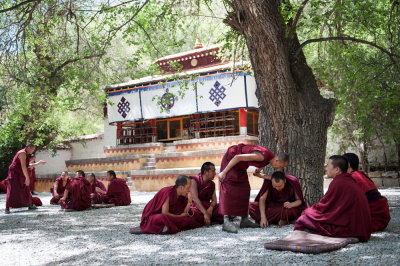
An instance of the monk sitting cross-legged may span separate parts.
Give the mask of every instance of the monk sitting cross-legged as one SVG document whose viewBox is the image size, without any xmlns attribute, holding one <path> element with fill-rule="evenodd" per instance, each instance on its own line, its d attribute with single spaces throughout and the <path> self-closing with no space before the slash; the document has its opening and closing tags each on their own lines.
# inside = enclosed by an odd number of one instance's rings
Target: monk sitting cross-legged
<svg viewBox="0 0 400 266">
<path fill-rule="evenodd" d="M 362 171 L 358 170 L 359 168 L 359 159 L 357 155 L 353 153 L 347 153 L 343 155 L 349 162 L 349 167 L 348 172 L 353 178 L 365 194 L 369 204 L 370 214 L 371 212 L 372 230 L 374 232 L 379 231 L 383 231 L 387 226 L 391 218 L 387 199 L 381 195 L 373 181 Z"/>
<path fill-rule="evenodd" d="M 219 176 L 220 184 L 220 199 L 219 210 L 220 214 L 224 215 L 224 222 L 222 230 L 231 233 L 237 233 L 239 228 L 229 220 L 230 216 L 237 216 L 241 217 L 240 228 L 253 227 L 251 228 L 259 227 L 257 224 L 252 222 L 248 217 L 248 212 L 250 193 L 250 186 L 248 178 L 247 169 L 250 166 L 254 166 L 258 168 L 264 168 L 269 162 L 274 169 L 287 167 L 289 157 L 287 153 L 281 152 L 275 156 L 271 151 L 264 147 L 256 145 L 250 145 L 240 144 L 229 147 L 222 160 Z"/>
<path fill-rule="evenodd" d="M 63 171 L 60 177 L 57 178 L 54 183 L 53 188 L 51 188 L 51 191 L 53 195 L 52 199 L 50 200 L 50 204 L 53 205 L 57 205 L 59 204 L 59 200 L 63 197 L 65 190 L 66 186 L 71 182 L 71 177 L 69 176 L 67 171 Z"/>
<path fill-rule="evenodd" d="M 202 165 L 201 169 L 201 173 L 196 176 L 193 176 L 191 182 L 191 192 L 193 200 L 193 204 L 192 208 L 195 218 L 198 222 L 206 225 L 210 225 L 212 223 L 223 223 L 223 217 L 218 211 L 218 206 L 216 194 L 215 189 L 215 183 L 211 180 L 213 180 L 216 174 L 215 170 L 215 166 L 212 162 L 207 162 Z"/>
<path fill-rule="evenodd" d="M 192 199 L 189 192 L 191 185 L 190 178 L 186 176 L 180 176 L 176 179 L 175 186 L 171 186 L 161 189 L 145 207 L 143 211 L 140 226 L 141 232 L 151 234 L 157 234 L 164 233 L 175 234 L 183 230 L 193 229 L 202 226 L 194 218 L 189 215 L 189 211 L 192 204 Z M 133 233 L 133 227 L 130 232 Z"/>
<path fill-rule="evenodd" d="M 102 181 L 96 178 L 94 173 L 89 173 L 87 176 L 87 180 L 88 180 L 91 186 L 91 195 L 90 193 L 91 203 L 94 204 L 101 204 L 102 202 L 102 194 L 106 193 L 106 188 Z M 103 193 L 97 191 L 95 190 L 99 190 L 100 189 Z"/>
<path fill-rule="evenodd" d="M 131 201 L 130 191 L 128 186 L 125 180 L 121 178 L 117 178 L 115 172 L 110 169 L 107 173 L 107 179 L 109 182 L 108 186 L 107 191 L 102 190 L 100 187 L 96 187 L 96 191 L 101 197 L 97 201 L 109 204 L 113 204 L 116 206 L 125 206 L 130 205 Z"/>
<path fill-rule="evenodd" d="M 65 189 L 63 198 L 60 199 L 59 203 L 62 208 L 65 208 L 65 211 L 70 211 L 75 210 L 80 211 L 85 210 L 91 208 L 91 204 L 90 195 L 91 189 L 89 181 L 85 178 L 85 174 L 82 170 L 78 170 L 75 177 L 72 181 L 68 183 Z"/>
<path fill-rule="evenodd" d="M 277 171 L 272 174 L 271 180 L 265 180 L 261 189 L 254 202 L 250 203 L 249 210 L 250 215 L 255 221 L 260 223 L 260 227 L 263 228 L 268 227 L 270 223 L 274 223 L 280 226 L 286 225 L 292 220 L 297 219 L 306 206 L 301 189 L 300 183 L 298 181 L 294 176 L 286 175 L 281 171 Z"/>
<path fill-rule="evenodd" d="M 353 237 L 357 238 L 361 241 L 368 241 L 372 232 L 370 212 L 367 199 L 362 191 L 348 172 L 347 174 L 348 162 L 344 157 L 339 155 L 335 155 L 330 157 L 326 168 L 327 176 L 334 179 L 329 186 L 328 190 L 324 196 L 319 202 L 304 210 L 302 214 L 298 219 L 295 224 L 294 230 L 307 230 L 312 233 L 332 237 Z"/>
</svg>

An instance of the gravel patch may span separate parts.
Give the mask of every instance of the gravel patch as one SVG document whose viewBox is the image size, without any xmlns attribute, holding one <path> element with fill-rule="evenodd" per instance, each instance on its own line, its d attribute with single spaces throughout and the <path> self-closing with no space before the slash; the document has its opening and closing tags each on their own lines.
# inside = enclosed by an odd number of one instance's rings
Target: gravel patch
<svg viewBox="0 0 400 266">
<path fill-rule="evenodd" d="M 156 264 L 251 264 L 312 264 L 316 265 L 349 264 L 400 265 L 399 255 L 400 247 L 399 235 L 400 231 L 400 188 L 380 189 L 382 194 L 388 198 L 392 219 L 386 231 L 373 234 L 369 242 L 353 244 L 334 252 L 312 255 L 283 251 L 264 250 L 263 243 L 287 236 L 293 229 L 293 225 L 282 228 L 252 229 L 241 229 L 238 234 L 223 233 L 221 225 L 181 232 L 175 235 L 129 235 L 129 228 L 139 224 L 143 208 L 155 193 L 151 192 L 132 192 L 133 203 L 129 206 L 100 209 L 78 212 L 61 212 L 59 206 L 49 205 L 51 193 L 38 193 L 45 205 L 34 211 L 29 211 L 25 208 L 12 210 L 10 215 L 4 215 L 5 194 L 0 194 L 0 265 L 133 265 Z M 253 200 L 258 191 L 252 191 Z"/>
</svg>

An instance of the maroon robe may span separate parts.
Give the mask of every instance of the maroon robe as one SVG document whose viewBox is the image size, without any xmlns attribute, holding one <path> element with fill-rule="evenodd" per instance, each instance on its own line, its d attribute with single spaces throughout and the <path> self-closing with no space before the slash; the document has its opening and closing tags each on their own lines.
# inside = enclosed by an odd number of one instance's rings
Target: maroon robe
<svg viewBox="0 0 400 266">
<path fill-rule="evenodd" d="M 300 216 L 302 212 L 306 207 L 300 184 L 296 177 L 290 175 L 286 175 L 286 181 L 284 189 L 282 191 L 278 191 L 272 187 L 272 180 L 264 180 L 263 185 L 255 199 L 255 202 L 250 203 L 249 207 L 249 211 L 250 215 L 255 221 L 259 223 L 261 219 L 261 215 L 259 207 L 259 200 L 262 195 L 268 190 L 268 194 L 265 203 L 266 215 L 268 222 L 273 223 L 278 223 L 281 219 L 285 221 L 291 221 L 296 219 Z M 292 208 L 286 208 L 282 205 L 286 202 L 292 202 L 296 201 L 295 193 L 299 197 L 302 202 L 300 206 Z"/>
<path fill-rule="evenodd" d="M 8 180 L 7 178 L 3 180 L 0 182 L 0 193 L 7 193 L 7 186 Z"/>
<path fill-rule="evenodd" d="M 18 156 L 22 153 L 26 153 L 26 160 L 25 164 L 27 168 L 29 165 L 29 157 L 25 149 L 21 149 L 23 150 L 18 151 L 9 167 L 7 189 L 6 208 L 13 208 L 28 207 L 32 202 L 32 196 L 28 186 L 25 185 L 25 176 L 23 172 L 21 162 Z"/>
<path fill-rule="evenodd" d="M 215 190 L 215 184 L 212 180 L 208 180 L 205 184 L 201 175 L 200 173 L 196 176 L 191 177 L 196 181 L 197 185 L 198 197 L 201 202 L 203 206 L 206 210 L 211 206 L 212 198 L 213 195 Z M 220 205 L 216 204 L 213 209 L 213 212 L 211 218 L 211 222 L 214 223 L 218 223 L 222 224 L 223 222 L 223 215 L 219 214 L 219 206 Z M 195 219 L 204 226 L 204 216 L 202 212 L 197 208 L 194 202 L 193 202 L 192 206 L 192 210 L 194 214 Z"/>
<path fill-rule="evenodd" d="M 369 205 L 371 215 L 372 227 L 373 232 L 379 231 L 383 231 L 387 226 L 391 218 L 389 210 L 389 207 L 387 199 L 381 195 L 373 181 L 362 171 L 354 171 L 350 173 L 353 178 L 360 187 L 365 194 L 367 198 Z"/>
<path fill-rule="evenodd" d="M 175 186 L 170 186 L 162 189 L 148 202 L 143 211 L 140 226 L 141 230 L 145 233 L 152 234 L 157 234 L 161 233 L 166 225 L 169 234 L 174 234 L 179 232 L 182 230 L 186 230 L 196 228 L 202 225 L 196 221 L 194 217 L 173 217 L 162 213 L 162 207 L 169 196 L 169 213 L 179 215 L 183 213 L 188 203 L 188 199 L 186 197 L 178 196 Z"/>
<path fill-rule="evenodd" d="M 240 144 L 229 147 L 222 160 L 220 171 L 222 172 L 226 167 L 231 159 L 236 155 L 245 154 L 249 154 L 255 151 L 258 151 L 262 153 L 264 157 L 264 161 L 242 161 L 235 165 L 227 174 L 223 182 L 220 182 L 220 194 L 219 201 L 220 199 L 219 210 L 220 214 L 225 215 L 248 217 L 248 211 L 250 192 L 250 186 L 248 178 L 247 169 L 250 166 L 254 166 L 258 168 L 261 168 L 265 166 L 273 159 L 275 155 L 267 149 L 261 146 L 255 145 L 250 145 Z"/>
<path fill-rule="evenodd" d="M 91 198 L 90 200 L 91 187 L 89 181 L 84 177 L 80 176 L 75 178 L 70 182 L 67 185 L 65 189 L 69 191 L 66 201 L 59 200 L 60 205 L 67 209 L 73 209 L 79 211 L 85 210 L 91 207 Z"/>
<path fill-rule="evenodd" d="M 298 219 L 295 224 L 294 230 L 308 230 L 312 233 L 334 237 L 355 237 L 362 241 L 368 241 L 372 231 L 370 212 L 367 199 L 362 191 L 351 176 L 347 173 L 336 176 L 330 184 L 328 190 L 322 199 L 317 203 L 306 209 Z"/>
<path fill-rule="evenodd" d="M 60 198 L 62 198 L 64 194 L 65 189 L 67 186 L 71 181 L 72 180 L 70 176 L 67 177 L 67 181 L 65 187 L 63 184 L 62 176 L 61 176 L 57 178 L 55 182 L 58 182 L 57 191 L 54 190 L 55 183 L 53 184 L 53 188 L 51 188 L 51 191 L 53 196 L 51 200 L 50 199 L 50 204 L 55 205 L 59 203 Z M 58 197 L 55 196 L 57 195 Z"/>
<path fill-rule="evenodd" d="M 112 204 L 116 206 L 123 206 L 130 205 L 131 201 L 130 191 L 128 186 L 127 185 L 125 180 L 121 178 L 113 178 L 109 183 L 106 195 L 103 195 L 100 200 L 105 203 Z"/>
<path fill-rule="evenodd" d="M 94 178 L 94 181 L 92 185 L 91 186 L 91 193 L 93 194 L 95 194 L 90 196 L 92 201 L 94 201 L 95 204 L 100 204 L 103 202 L 102 197 L 103 194 L 100 193 L 96 191 L 96 187 L 98 187 L 104 191 L 108 191 L 107 190 L 105 186 L 102 181 L 101 181 L 96 178 Z"/>
<path fill-rule="evenodd" d="M 35 171 L 35 167 L 31 167 L 33 168 L 28 168 L 28 173 L 30 180 L 29 188 L 31 192 L 33 192 L 35 188 L 36 176 Z"/>
</svg>

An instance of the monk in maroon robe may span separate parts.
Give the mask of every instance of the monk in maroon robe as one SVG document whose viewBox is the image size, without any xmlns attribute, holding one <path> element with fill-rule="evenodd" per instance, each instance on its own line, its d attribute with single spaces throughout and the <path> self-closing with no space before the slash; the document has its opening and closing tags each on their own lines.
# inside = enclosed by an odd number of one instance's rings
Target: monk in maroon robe
<svg viewBox="0 0 400 266">
<path fill-rule="evenodd" d="M 7 187 L 7 191 L 6 206 L 5 213 L 9 215 L 10 211 L 9 208 L 13 208 L 28 207 L 29 210 L 37 208 L 32 202 L 32 196 L 29 187 L 30 181 L 28 172 L 30 154 L 31 154 L 35 151 L 36 147 L 34 144 L 28 144 L 25 148 L 17 152 L 9 168 Z M 45 161 L 40 161 L 36 163 L 30 165 L 33 166 L 45 164 Z"/>
<path fill-rule="evenodd" d="M 282 226 L 288 224 L 289 222 L 298 218 L 306 207 L 299 181 L 294 176 L 286 175 L 282 171 L 277 171 L 272 174 L 271 180 L 264 180 L 263 185 L 255 199 L 255 202 L 250 203 L 249 210 L 250 215 L 256 222 L 260 223 L 260 227 L 263 228 L 268 227 L 270 222 Z"/>
<path fill-rule="evenodd" d="M 52 205 L 57 205 L 59 204 L 59 200 L 64 196 L 65 189 L 67 186 L 72 180 L 67 171 L 63 171 L 60 177 L 58 177 L 55 181 L 51 190 L 53 196 L 49 203 Z"/>
<path fill-rule="evenodd" d="M 30 180 L 29 188 L 32 194 L 37 194 L 34 192 L 35 188 L 36 176 L 35 170 L 35 167 L 33 166 L 29 166 L 28 169 L 28 173 Z M 35 157 L 32 153 L 32 156 L 30 158 L 30 164 L 34 164 L 36 159 L 36 155 Z"/>
<path fill-rule="evenodd" d="M 259 226 L 248 219 L 248 211 L 250 192 L 250 186 L 248 178 L 247 169 L 250 166 L 254 166 L 261 169 L 270 163 L 273 168 L 282 168 L 288 166 L 288 154 L 282 152 L 276 156 L 266 148 L 256 145 L 250 145 L 240 144 L 229 147 L 222 160 L 219 176 L 220 184 L 220 201 L 219 210 L 220 214 L 224 215 L 224 223 L 222 229 L 225 231 L 232 233 L 237 233 L 238 231 L 237 227 L 229 220 L 229 216 L 241 216 L 240 228 L 252 227 L 254 228 Z"/>
<path fill-rule="evenodd" d="M 63 198 L 60 199 L 59 203 L 61 207 L 65 209 L 65 211 L 70 211 L 74 210 L 81 211 L 91 208 L 91 198 L 90 200 L 91 187 L 89 181 L 85 178 L 85 174 L 82 170 L 78 170 L 74 179 L 66 185 Z"/>
<path fill-rule="evenodd" d="M 143 233 L 154 234 L 166 233 L 173 234 L 177 233 L 181 231 L 196 228 L 201 226 L 192 215 L 190 216 L 189 211 L 192 204 L 192 198 L 189 192 L 191 185 L 190 178 L 186 176 L 180 176 L 176 179 L 175 186 L 171 186 L 161 189 L 145 207 L 143 211 L 140 226 L 140 228 Z M 133 229 L 131 229 L 130 233 L 133 233 Z"/>
<path fill-rule="evenodd" d="M 111 170 L 107 172 L 107 178 L 109 182 L 108 187 L 106 192 L 99 188 L 96 188 L 96 191 L 100 197 L 99 200 L 100 201 L 107 204 L 113 204 L 116 206 L 125 206 L 130 205 L 131 201 L 130 190 L 126 183 L 124 179 L 116 177 L 116 173 Z"/>
<path fill-rule="evenodd" d="M 319 202 L 306 209 L 298 219 L 295 224 L 294 230 L 307 230 L 313 233 L 333 237 L 353 237 L 357 238 L 361 241 L 368 241 L 372 232 L 371 217 L 367 199 L 362 191 L 348 172 L 347 174 L 348 162 L 343 156 L 335 155 L 330 157 L 326 168 L 327 176 L 334 179 L 329 186 L 328 190 L 324 196 Z"/>
<path fill-rule="evenodd" d="M 349 167 L 348 171 L 355 181 L 365 194 L 368 201 L 371 216 L 372 226 L 372 232 L 383 231 L 387 226 L 391 219 L 388 202 L 386 198 L 381 195 L 373 181 L 362 171 L 359 171 L 359 159 L 357 155 L 353 153 L 347 153 L 343 155 L 349 162 Z"/>
<path fill-rule="evenodd" d="M 223 223 L 223 217 L 220 213 L 219 215 L 217 199 L 215 189 L 215 184 L 213 180 L 216 174 L 215 170 L 215 166 L 212 162 L 207 162 L 202 165 L 201 169 L 201 173 L 196 176 L 193 176 L 191 182 L 191 193 L 193 200 L 192 210 L 194 214 L 195 219 L 200 223 L 204 225 L 209 225 L 212 223 Z"/>
<path fill-rule="evenodd" d="M 92 204 L 100 204 L 103 202 L 102 199 L 102 195 L 106 193 L 107 190 L 103 182 L 96 178 L 94 173 L 91 173 L 87 175 L 87 179 L 89 182 L 91 186 L 91 193 L 90 195 Z M 101 190 L 103 193 L 98 192 L 98 190 Z"/>
</svg>

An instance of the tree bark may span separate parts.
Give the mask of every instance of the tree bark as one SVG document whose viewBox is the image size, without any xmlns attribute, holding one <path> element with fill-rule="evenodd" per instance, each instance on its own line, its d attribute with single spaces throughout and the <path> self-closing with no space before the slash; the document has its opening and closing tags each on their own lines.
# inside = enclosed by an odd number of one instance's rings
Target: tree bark
<svg viewBox="0 0 400 266">
<path fill-rule="evenodd" d="M 235 28 L 245 37 L 257 85 L 257 95 L 259 102 L 260 119 L 259 123 L 260 143 L 275 152 L 284 151 L 290 153 L 290 162 L 287 170 L 287 174 L 292 174 L 299 178 L 307 204 L 317 203 L 323 195 L 323 169 L 325 158 L 327 139 L 327 129 L 333 123 L 335 102 L 333 99 L 324 99 L 320 94 L 315 77 L 308 65 L 302 52 L 295 56 L 300 45 L 296 34 L 291 35 L 290 40 L 286 35 L 286 25 L 279 11 L 277 0 L 232 0 L 232 7 L 235 14 L 229 14 L 227 24 L 239 26 Z"/>
</svg>

